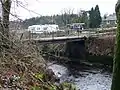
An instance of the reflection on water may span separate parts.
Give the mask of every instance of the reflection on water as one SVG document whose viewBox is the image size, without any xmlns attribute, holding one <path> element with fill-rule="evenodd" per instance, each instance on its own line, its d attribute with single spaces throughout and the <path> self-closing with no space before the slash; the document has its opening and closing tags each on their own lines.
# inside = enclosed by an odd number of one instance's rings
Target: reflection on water
<svg viewBox="0 0 120 90">
<path fill-rule="evenodd" d="M 60 77 L 60 82 L 66 81 L 71 82 L 75 84 L 77 86 L 78 90 L 80 89 L 81 90 L 110 90 L 111 83 L 112 79 L 110 78 L 112 78 L 111 73 L 106 72 L 108 71 L 101 73 L 102 70 L 100 69 L 91 69 L 87 70 L 87 69 L 82 70 L 78 70 L 77 68 L 77 70 L 74 68 L 69 69 L 66 67 L 61 65 L 55 64 L 52 65 L 48 67 L 51 69 L 52 69 L 57 76 Z"/>
</svg>

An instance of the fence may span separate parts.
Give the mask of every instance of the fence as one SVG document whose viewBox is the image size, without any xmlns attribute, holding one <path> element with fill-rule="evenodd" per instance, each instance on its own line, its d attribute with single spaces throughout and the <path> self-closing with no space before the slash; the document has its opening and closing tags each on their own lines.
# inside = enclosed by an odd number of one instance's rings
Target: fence
<svg viewBox="0 0 120 90">
<path fill-rule="evenodd" d="M 81 36 L 92 37 L 101 37 L 107 35 L 115 35 L 116 28 L 112 28 L 110 29 L 101 29 L 103 30 L 99 29 L 92 29 L 78 30 L 70 30 L 72 29 L 60 30 L 55 32 L 51 32 L 47 33 L 49 32 L 37 33 L 32 33 L 26 30 L 17 31 L 13 30 L 17 33 L 18 38 L 23 39 L 39 39 L 43 38 L 54 39 L 58 37 L 62 37 L 60 38 L 64 37 L 68 38 L 66 37 L 72 37 L 76 36 L 77 37 Z"/>
</svg>

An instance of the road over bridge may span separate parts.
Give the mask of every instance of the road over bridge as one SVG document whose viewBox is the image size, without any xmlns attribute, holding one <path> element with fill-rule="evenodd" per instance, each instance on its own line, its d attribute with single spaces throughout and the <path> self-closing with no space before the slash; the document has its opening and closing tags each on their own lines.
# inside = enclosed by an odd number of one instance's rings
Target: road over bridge
<svg viewBox="0 0 120 90">
<path fill-rule="evenodd" d="M 81 34 L 83 33 L 80 34 L 76 36 L 69 36 L 55 37 L 49 37 L 39 38 L 35 38 L 25 39 L 22 41 L 29 41 L 29 40 L 34 42 L 41 43 L 60 43 L 67 42 L 78 41 L 91 37 L 101 37 L 109 35 L 111 33 L 96 33 L 98 34 L 94 33 L 90 33 L 92 34 L 88 33 Z"/>
</svg>

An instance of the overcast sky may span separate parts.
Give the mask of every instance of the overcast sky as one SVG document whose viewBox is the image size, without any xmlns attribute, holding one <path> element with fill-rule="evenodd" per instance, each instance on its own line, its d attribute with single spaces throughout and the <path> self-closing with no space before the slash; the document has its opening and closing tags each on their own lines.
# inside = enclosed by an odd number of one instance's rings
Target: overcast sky
<svg viewBox="0 0 120 90">
<path fill-rule="evenodd" d="M 19 0 L 23 2 L 23 3 L 26 7 L 27 8 L 30 10 L 33 10 L 35 12 L 40 14 L 41 15 L 35 14 L 33 13 L 28 11 L 21 7 L 17 7 L 13 4 L 15 3 L 12 3 L 12 13 L 15 13 L 16 12 L 18 16 L 22 19 L 31 18 L 29 17 L 34 17 L 42 15 L 48 15 L 61 14 L 61 11 L 65 8 L 70 9 L 68 8 L 73 9 L 74 9 L 74 12 L 77 13 L 82 9 L 83 10 L 90 10 L 92 6 L 93 7 L 96 7 L 94 6 L 98 4 L 100 9 L 101 14 L 102 16 L 107 13 L 110 14 L 114 13 L 115 11 L 115 5 L 117 1 L 118 0 Z M 13 7 L 17 8 L 18 9 L 13 9 Z"/>
</svg>

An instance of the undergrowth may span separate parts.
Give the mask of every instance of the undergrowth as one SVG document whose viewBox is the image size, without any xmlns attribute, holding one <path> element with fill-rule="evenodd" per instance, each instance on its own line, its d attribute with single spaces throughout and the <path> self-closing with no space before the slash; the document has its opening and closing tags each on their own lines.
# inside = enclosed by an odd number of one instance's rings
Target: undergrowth
<svg viewBox="0 0 120 90">
<path fill-rule="evenodd" d="M 17 35 L 12 35 L 15 36 L 10 39 L 8 39 L 4 37 L 5 42 L 4 43 L 1 39 L 0 44 L 1 42 L 0 49 L 0 85 L 1 89 L 6 88 L 9 90 L 18 90 L 16 89 L 25 90 L 76 90 L 74 86 L 71 84 L 67 83 L 63 83 L 59 85 L 55 85 L 56 79 L 56 78 L 53 72 L 46 68 L 47 65 L 45 61 L 40 54 L 40 50 L 35 43 L 33 43 L 30 41 L 24 42 L 20 39 L 18 39 Z"/>
</svg>

